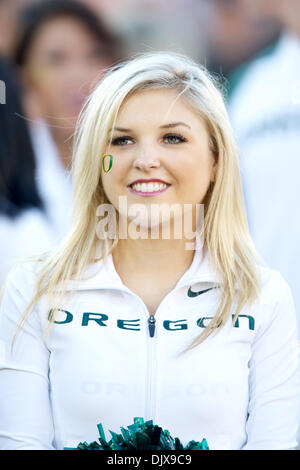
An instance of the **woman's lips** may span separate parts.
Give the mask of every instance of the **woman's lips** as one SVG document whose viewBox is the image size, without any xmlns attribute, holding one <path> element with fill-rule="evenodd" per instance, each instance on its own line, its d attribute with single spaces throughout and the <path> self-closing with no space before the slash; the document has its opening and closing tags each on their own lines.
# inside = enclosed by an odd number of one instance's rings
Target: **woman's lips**
<svg viewBox="0 0 300 470">
<path fill-rule="evenodd" d="M 135 189 L 134 189 L 130 186 L 128 187 L 131 193 L 142 196 L 146 197 L 158 195 L 163 193 L 168 190 L 171 185 L 166 186 L 168 187 L 162 189 L 162 190 L 147 192 L 139 191 Z"/>
</svg>

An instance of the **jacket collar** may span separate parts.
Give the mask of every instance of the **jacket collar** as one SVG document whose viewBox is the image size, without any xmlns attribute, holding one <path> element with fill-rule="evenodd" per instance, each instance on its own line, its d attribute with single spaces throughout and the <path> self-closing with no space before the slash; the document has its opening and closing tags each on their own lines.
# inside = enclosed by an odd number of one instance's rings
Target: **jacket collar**
<svg viewBox="0 0 300 470">
<path fill-rule="evenodd" d="M 82 290 L 106 289 L 109 288 L 130 291 L 125 285 L 117 272 L 114 265 L 112 254 L 109 254 L 105 260 L 102 259 L 88 266 L 82 279 L 76 285 L 74 280 L 70 280 L 67 286 L 67 290 L 75 289 Z M 203 248 L 195 250 L 193 260 L 189 268 L 178 281 L 175 287 L 175 289 L 186 286 L 191 286 L 198 283 L 212 285 L 220 285 L 221 282 L 210 260 L 208 251 Z"/>
</svg>

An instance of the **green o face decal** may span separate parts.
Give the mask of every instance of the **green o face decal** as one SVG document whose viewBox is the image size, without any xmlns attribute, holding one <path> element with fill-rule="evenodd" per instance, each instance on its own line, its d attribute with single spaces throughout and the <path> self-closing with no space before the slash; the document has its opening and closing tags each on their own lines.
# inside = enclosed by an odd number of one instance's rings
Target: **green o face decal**
<svg viewBox="0 0 300 470">
<path fill-rule="evenodd" d="M 111 170 L 113 161 L 113 156 L 110 154 L 105 154 L 102 158 L 102 167 L 104 172 L 107 173 Z M 105 160 L 108 156 L 109 158 L 109 163 L 107 168 L 105 168 Z"/>
</svg>

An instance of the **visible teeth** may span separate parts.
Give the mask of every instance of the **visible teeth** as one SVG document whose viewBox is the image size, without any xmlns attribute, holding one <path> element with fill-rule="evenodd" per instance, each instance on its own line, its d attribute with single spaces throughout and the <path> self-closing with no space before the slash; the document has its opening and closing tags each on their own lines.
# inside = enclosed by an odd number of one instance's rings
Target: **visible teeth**
<svg viewBox="0 0 300 470">
<path fill-rule="evenodd" d="M 155 182 L 152 182 L 148 183 L 141 183 L 133 184 L 132 187 L 134 190 L 142 192 L 154 192 L 162 190 L 166 188 L 167 186 L 167 184 Z"/>
</svg>

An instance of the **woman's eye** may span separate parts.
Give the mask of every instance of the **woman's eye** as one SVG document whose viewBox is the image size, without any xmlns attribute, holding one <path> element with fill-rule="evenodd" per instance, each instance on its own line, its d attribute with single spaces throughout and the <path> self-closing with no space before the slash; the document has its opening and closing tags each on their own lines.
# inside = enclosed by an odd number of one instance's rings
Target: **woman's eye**
<svg viewBox="0 0 300 470">
<path fill-rule="evenodd" d="M 174 144 L 188 141 L 182 136 L 178 134 L 169 134 L 164 136 L 165 139 L 169 139 L 173 145 Z"/>
<path fill-rule="evenodd" d="M 175 144 L 176 144 L 188 141 L 184 137 L 179 134 L 168 134 L 164 136 L 163 139 L 168 139 L 168 143 Z M 126 141 L 132 141 L 133 139 L 129 136 L 121 136 L 123 137 L 119 137 L 112 140 L 112 145 L 123 146 L 127 146 Z"/>
<path fill-rule="evenodd" d="M 124 137 L 119 137 L 112 140 L 112 145 L 115 145 L 124 146 L 124 144 L 122 142 L 130 140 L 133 140 L 128 136 L 122 136 Z"/>
</svg>

